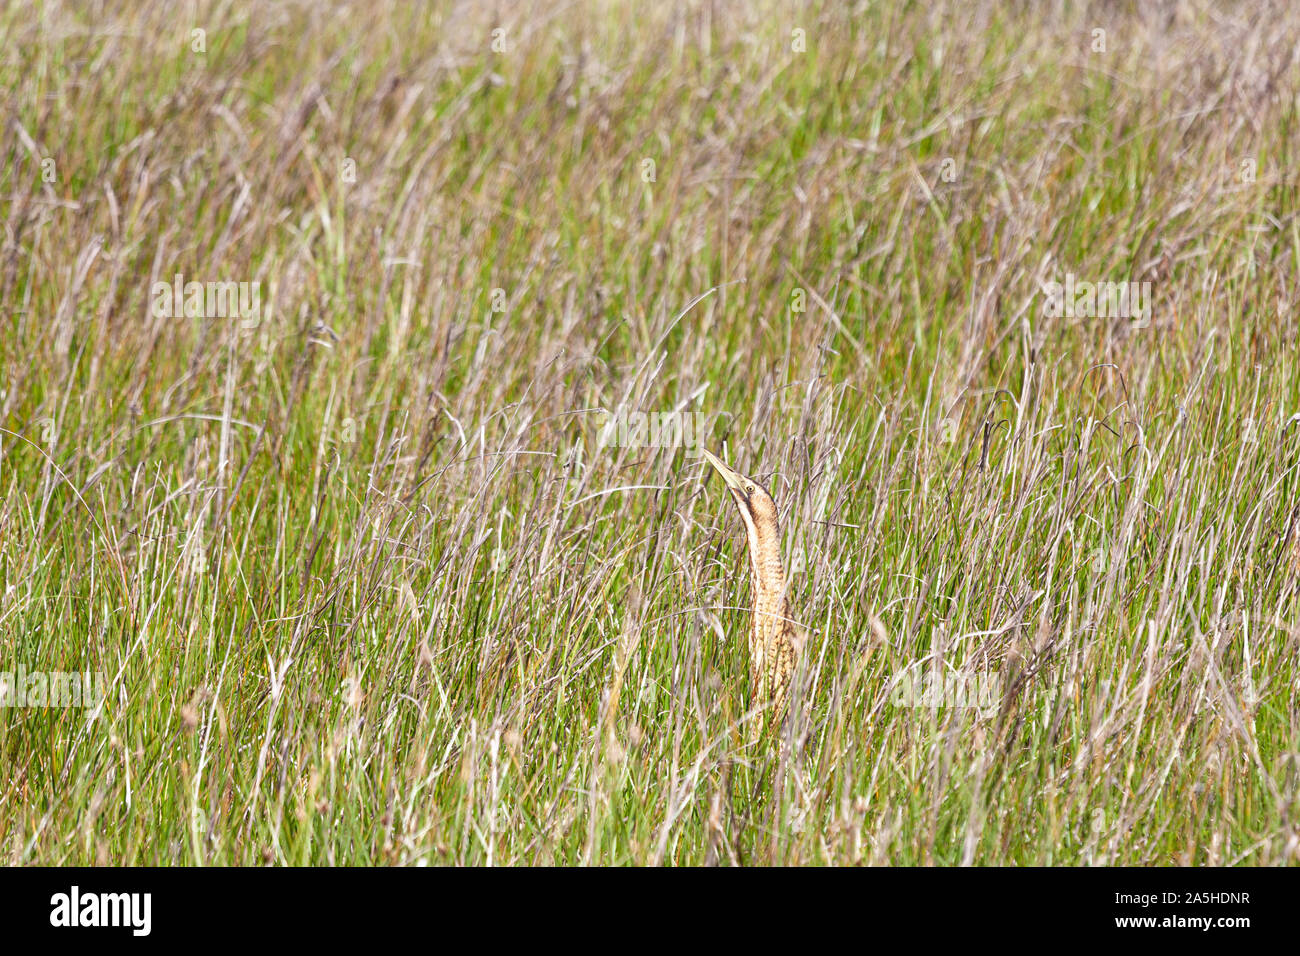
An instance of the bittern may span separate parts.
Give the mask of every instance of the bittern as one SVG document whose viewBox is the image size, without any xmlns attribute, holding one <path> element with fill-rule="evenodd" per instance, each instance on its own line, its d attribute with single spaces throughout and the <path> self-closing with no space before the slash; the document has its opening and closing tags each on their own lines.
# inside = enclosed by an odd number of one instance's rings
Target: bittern
<svg viewBox="0 0 1300 956">
<path fill-rule="evenodd" d="M 771 705 L 772 720 L 779 721 L 783 716 L 789 686 L 799 653 L 805 641 L 805 634 L 790 618 L 786 590 L 787 584 L 780 556 L 780 539 L 777 509 L 772 496 L 757 481 L 732 469 L 709 451 L 701 449 L 704 457 L 723 479 L 746 527 L 751 574 L 752 621 L 749 641 L 750 669 L 753 704 L 760 706 Z"/>
</svg>

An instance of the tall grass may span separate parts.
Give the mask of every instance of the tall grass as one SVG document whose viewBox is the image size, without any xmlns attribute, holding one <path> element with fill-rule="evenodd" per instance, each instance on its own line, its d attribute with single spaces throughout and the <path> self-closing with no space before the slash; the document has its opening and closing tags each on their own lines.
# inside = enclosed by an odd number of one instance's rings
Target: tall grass
<svg viewBox="0 0 1300 956">
<path fill-rule="evenodd" d="M 359 864 L 460 863 L 1284 864 L 1298 860 L 1297 463 L 1298 14 L 1290 4 L 757 3 L 354 4 L 41 2 L 0 10 L 0 303 L 0 671 L 101 671 L 109 689 L 101 708 L 0 708 L 0 853 L 8 863 Z M 769 484 L 783 512 L 793 611 L 811 633 L 782 743 L 748 733 L 745 540 L 726 496 L 688 447 L 603 447 L 599 422 L 617 408 L 698 415 L 707 445 Z M 1151 321 L 1048 316 L 1043 287 L 1066 278 L 1152 283 Z M 153 284 L 184 281 L 261 283 L 259 321 L 155 316 Z M 920 677 L 996 687 L 986 707 L 908 697 Z"/>
</svg>

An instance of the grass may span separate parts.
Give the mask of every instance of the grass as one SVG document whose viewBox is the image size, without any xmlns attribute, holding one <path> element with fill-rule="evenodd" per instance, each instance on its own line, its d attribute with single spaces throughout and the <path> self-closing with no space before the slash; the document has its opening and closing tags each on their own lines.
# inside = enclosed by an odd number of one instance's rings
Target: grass
<svg viewBox="0 0 1300 956">
<path fill-rule="evenodd" d="M 109 691 L 101 708 L 0 708 L 0 858 L 11 864 L 1295 864 L 1299 853 L 1300 613 L 1292 555 L 1300 449 L 1296 299 L 1300 266 L 1296 139 L 1300 13 L 1215 4 L 677 3 L 408 4 L 42 3 L 0 11 L 0 221 L 0 671 L 102 671 Z M 783 512 L 793 611 L 811 634 L 783 744 L 748 734 L 745 540 L 726 494 L 688 447 L 601 447 L 601 412 L 692 413 L 708 446 L 769 485 Z M 1051 317 L 1042 289 L 1066 279 L 1151 283 L 1151 319 Z M 259 319 L 155 316 L 153 284 L 260 282 Z M 989 706 L 909 706 L 908 681 L 925 672 L 996 689 Z"/>
</svg>

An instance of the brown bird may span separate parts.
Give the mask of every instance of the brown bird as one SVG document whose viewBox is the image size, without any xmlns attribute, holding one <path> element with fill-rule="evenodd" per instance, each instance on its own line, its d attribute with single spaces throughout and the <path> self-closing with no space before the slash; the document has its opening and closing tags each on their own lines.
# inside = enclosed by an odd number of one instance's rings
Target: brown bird
<svg viewBox="0 0 1300 956">
<path fill-rule="evenodd" d="M 737 472 L 708 451 L 701 449 L 705 458 L 724 480 L 746 526 L 751 573 L 752 619 L 749 646 L 753 704 L 761 706 L 771 704 L 772 719 L 777 722 L 783 718 L 788 690 L 798 655 L 807 637 L 790 618 L 786 590 L 786 581 L 779 550 L 780 537 L 776 504 L 771 495 L 753 479 Z"/>
</svg>

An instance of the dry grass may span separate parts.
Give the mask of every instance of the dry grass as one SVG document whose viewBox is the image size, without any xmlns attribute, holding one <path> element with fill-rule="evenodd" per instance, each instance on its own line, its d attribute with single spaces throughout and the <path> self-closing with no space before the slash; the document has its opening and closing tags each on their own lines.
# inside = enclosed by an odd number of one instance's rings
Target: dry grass
<svg viewBox="0 0 1300 956">
<path fill-rule="evenodd" d="M 379 0 L 362 4 L 33 3 L 0 11 L 0 220 L 0 583 L 0 670 L 102 670 L 111 686 L 103 711 L 0 709 L 0 854 L 10 863 L 1294 863 L 1298 857 L 1298 612 L 1288 536 L 1297 499 L 1297 131 L 1300 13 L 1280 1 L 1263 13 L 1220 4 L 675 4 L 662 9 L 604 1 L 449 6 Z M 698 414 L 708 444 L 770 483 L 784 514 L 794 610 L 812 634 L 786 749 L 749 741 L 746 698 L 744 544 L 719 486 L 684 448 L 598 447 L 599 409 Z M 1152 322 L 1045 316 L 1042 284 L 1066 276 L 1153 283 Z M 261 320 L 154 317 L 151 287 L 185 279 L 261 282 Z M 998 689 L 987 708 L 905 706 L 907 675 L 929 668 Z"/>
</svg>

